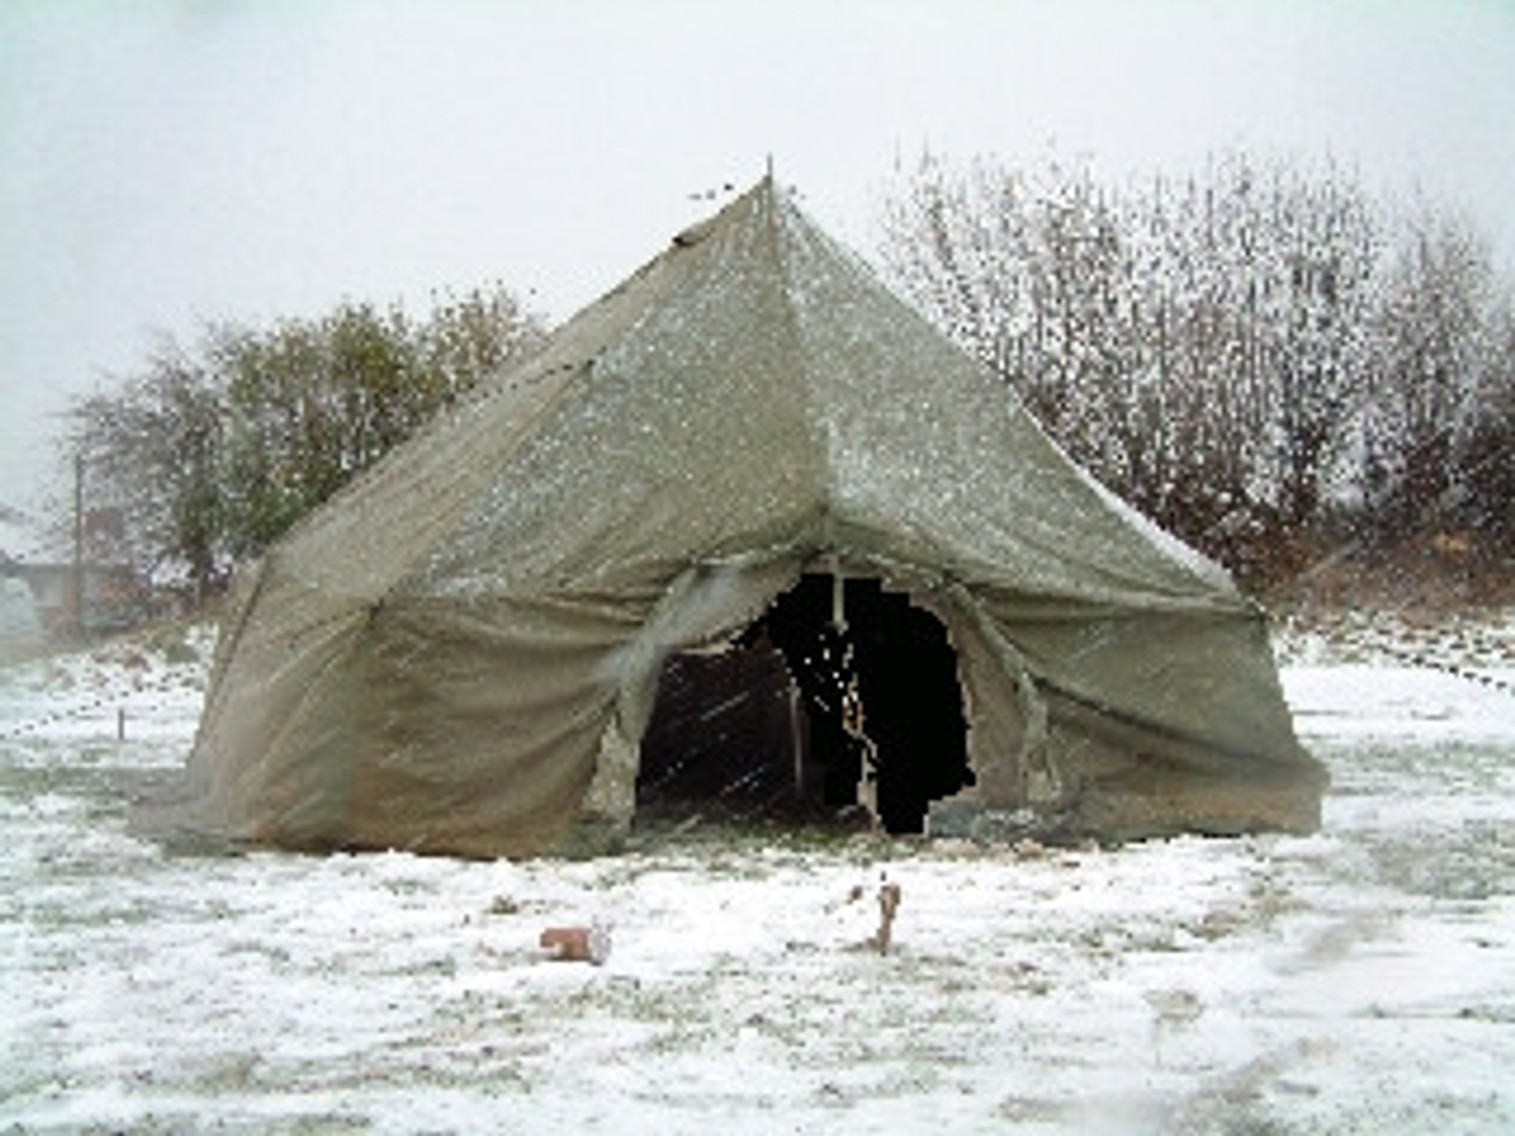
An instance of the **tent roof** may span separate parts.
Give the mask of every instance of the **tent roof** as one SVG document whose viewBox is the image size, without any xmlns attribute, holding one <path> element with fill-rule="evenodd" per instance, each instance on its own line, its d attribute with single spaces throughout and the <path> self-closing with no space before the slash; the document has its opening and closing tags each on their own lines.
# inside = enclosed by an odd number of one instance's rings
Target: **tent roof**
<svg viewBox="0 0 1515 1136">
<path fill-rule="evenodd" d="M 710 220 L 679 235 L 666 252 L 556 332 L 545 350 L 451 413 L 301 529 L 284 555 L 300 559 L 319 586 L 361 595 L 472 595 L 661 579 L 670 564 L 715 561 L 808 542 L 819 548 L 845 545 L 878 558 L 1022 592 L 1122 605 L 1238 605 L 1240 601 L 1224 572 L 1163 533 L 1093 482 L 1046 437 L 1003 385 L 887 291 L 855 257 L 822 234 L 768 178 Z"/>
</svg>

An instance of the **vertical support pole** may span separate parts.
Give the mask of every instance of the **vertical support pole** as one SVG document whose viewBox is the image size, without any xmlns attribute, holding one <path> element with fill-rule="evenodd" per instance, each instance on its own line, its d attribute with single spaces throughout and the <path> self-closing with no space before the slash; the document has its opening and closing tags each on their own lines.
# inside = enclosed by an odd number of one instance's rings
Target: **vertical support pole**
<svg viewBox="0 0 1515 1136">
<path fill-rule="evenodd" d="M 787 684 L 786 693 L 793 759 L 794 789 L 797 803 L 803 804 L 806 792 L 805 777 L 805 766 L 807 757 L 805 732 L 800 714 L 800 695 L 792 677 Z"/>
<path fill-rule="evenodd" d="M 832 583 L 832 620 L 833 626 L 839 634 L 845 634 L 847 627 L 845 604 L 845 581 L 841 571 L 838 558 L 833 555 L 830 564 Z"/>
</svg>

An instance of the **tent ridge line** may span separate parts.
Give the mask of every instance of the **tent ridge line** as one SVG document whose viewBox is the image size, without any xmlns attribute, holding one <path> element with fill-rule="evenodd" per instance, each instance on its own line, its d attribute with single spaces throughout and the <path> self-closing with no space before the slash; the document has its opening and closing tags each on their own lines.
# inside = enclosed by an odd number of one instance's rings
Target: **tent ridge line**
<svg viewBox="0 0 1515 1136">
<path fill-rule="evenodd" d="M 808 221 L 798 209 L 783 198 L 771 170 L 762 184 L 766 241 L 769 253 L 777 270 L 778 291 L 785 332 L 800 363 L 797 389 L 804 406 L 801 418 L 816 457 L 818 505 L 826 520 L 827 540 L 834 540 L 834 506 L 839 490 L 832 433 L 820 419 L 816 394 L 817 384 L 810 352 L 802 330 L 803 322 L 795 296 L 795 274 L 788 247 L 786 223 L 798 222 L 808 227 Z"/>
</svg>

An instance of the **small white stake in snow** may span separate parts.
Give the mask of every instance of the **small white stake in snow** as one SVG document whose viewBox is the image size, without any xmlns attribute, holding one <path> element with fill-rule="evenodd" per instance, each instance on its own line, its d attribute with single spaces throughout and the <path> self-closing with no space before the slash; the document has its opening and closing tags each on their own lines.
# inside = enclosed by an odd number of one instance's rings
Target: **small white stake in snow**
<svg viewBox="0 0 1515 1136">
<path fill-rule="evenodd" d="M 1163 1064 L 1161 1049 L 1164 1031 L 1182 1029 L 1198 1019 L 1204 1011 L 1204 1003 L 1196 993 L 1186 989 L 1175 988 L 1148 991 L 1143 996 L 1153 1011 L 1152 1040 L 1156 1063 L 1160 1068 Z"/>
</svg>

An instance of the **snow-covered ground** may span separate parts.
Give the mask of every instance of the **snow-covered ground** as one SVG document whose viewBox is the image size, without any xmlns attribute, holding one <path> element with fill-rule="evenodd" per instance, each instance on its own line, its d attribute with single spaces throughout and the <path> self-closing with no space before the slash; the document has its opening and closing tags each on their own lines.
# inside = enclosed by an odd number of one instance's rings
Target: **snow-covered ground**
<svg viewBox="0 0 1515 1136">
<path fill-rule="evenodd" d="M 1373 621 L 1285 637 L 1287 689 L 1302 733 L 1335 777 L 1318 836 L 1156 842 L 1115 849 L 1054 850 L 690 832 L 595 862 L 464 863 L 410 856 L 218 855 L 141 839 L 128 828 L 126 798 L 179 769 L 194 731 L 209 635 L 163 635 L 0 671 L 0 1132 L 723 1132 L 1499 1133 L 1515 1130 L 1515 619 L 1417 631 Z M 543 927 L 600 919 L 612 924 L 613 950 L 604 967 L 548 961 L 536 942 Z M 903 888 L 890 954 L 856 948 L 877 923 L 872 897 L 883 874 Z M 1463 675 L 1408 662 L 1436 658 Z"/>
</svg>

